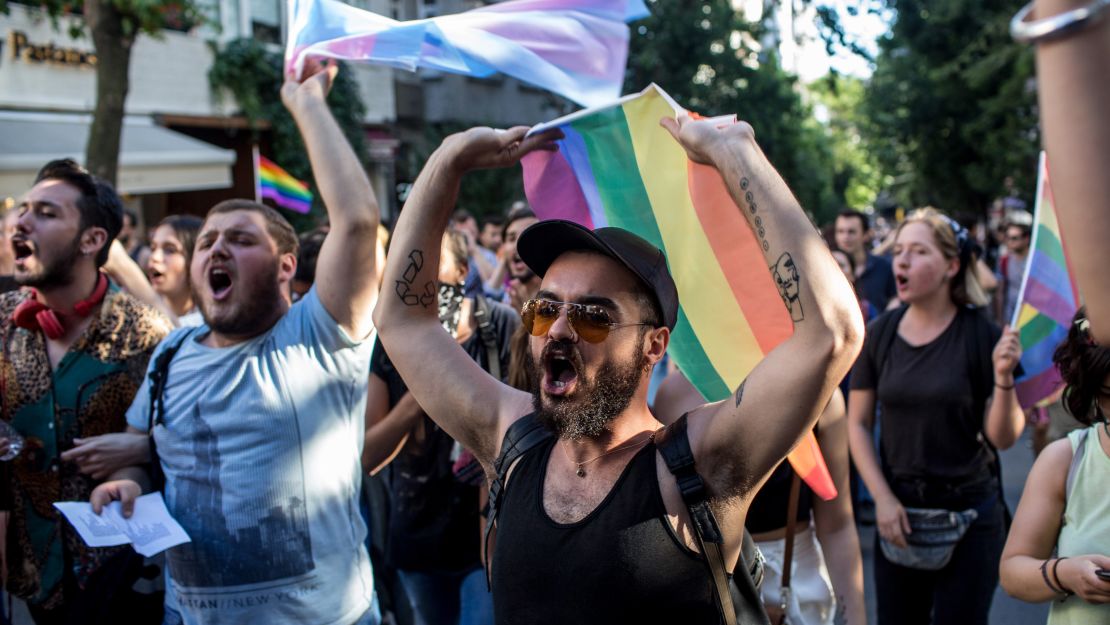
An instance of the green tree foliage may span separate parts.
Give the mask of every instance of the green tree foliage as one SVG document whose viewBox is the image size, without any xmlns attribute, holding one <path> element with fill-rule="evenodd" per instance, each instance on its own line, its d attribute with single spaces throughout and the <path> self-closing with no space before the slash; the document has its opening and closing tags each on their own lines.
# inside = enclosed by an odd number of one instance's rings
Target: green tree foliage
<svg viewBox="0 0 1110 625">
<path fill-rule="evenodd" d="M 889 35 L 881 39 L 878 60 L 864 99 L 865 132 L 883 171 L 895 179 L 894 194 L 905 206 L 934 205 L 945 210 L 981 212 L 993 198 L 1002 195 L 1004 178 L 1012 175 L 1028 200 L 1035 187 L 1035 161 L 1039 143 L 1032 85 L 1033 62 L 1031 49 L 1012 42 L 1007 29 L 1008 21 L 1025 0 L 987 0 L 979 3 L 960 0 L 883 0 L 896 16 Z"/>
<path fill-rule="evenodd" d="M 757 40 L 761 32 L 758 25 L 745 22 L 729 0 L 646 0 L 652 16 L 633 24 L 625 92 L 636 92 L 654 81 L 685 107 L 705 115 L 736 114 L 754 127 L 758 142 L 805 208 L 820 224 L 830 220 L 844 203 L 844 198 L 836 193 L 833 182 L 833 152 L 824 127 L 815 121 L 810 108 L 799 95 L 795 78 L 782 71 L 773 53 L 756 54 L 747 43 Z"/>
<path fill-rule="evenodd" d="M 833 158 L 833 189 L 836 196 L 843 199 L 847 207 L 861 210 L 873 205 L 880 190 L 890 185 L 892 177 L 883 175 L 865 134 L 864 127 L 867 123 L 862 110 L 866 83 L 859 78 L 831 73 L 826 77 L 809 85 L 809 93 L 823 109 L 828 118 L 825 124 L 829 137 Z"/>
<path fill-rule="evenodd" d="M 85 166 L 93 173 L 111 182 L 116 183 L 125 99 L 129 88 L 129 68 L 131 51 L 137 36 L 141 33 L 157 37 L 167 28 L 186 30 L 204 20 L 199 6 L 191 0 L 23 0 L 22 4 L 41 7 L 58 27 L 58 17 L 65 15 L 80 15 L 84 19 L 75 24 L 70 33 L 75 39 L 87 29 L 92 40 L 97 57 L 96 74 L 96 101 L 86 149 Z M 8 13 L 9 0 L 0 0 L 0 13 Z"/>
<path fill-rule="evenodd" d="M 314 194 L 313 206 L 308 216 L 285 210 L 285 215 L 298 231 L 310 229 L 326 220 L 326 212 L 321 202 L 303 141 L 293 119 L 281 102 L 280 89 L 283 82 L 283 61 L 280 53 L 270 50 L 253 38 L 242 38 L 230 42 L 221 50 L 217 50 L 213 65 L 209 72 L 209 80 L 215 93 L 231 93 L 242 112 L 253 124 L 268 122 L 271 129 L 270 141 L 271 153 L 265 155 L 296 178 L 308 182 Z M 368 163 L 365 136 L 362 123 L 366 111 L 350 69 L 342 65 L 328 98 L 329 107 L 354 150 L 366 167 Z"/>
</svg>

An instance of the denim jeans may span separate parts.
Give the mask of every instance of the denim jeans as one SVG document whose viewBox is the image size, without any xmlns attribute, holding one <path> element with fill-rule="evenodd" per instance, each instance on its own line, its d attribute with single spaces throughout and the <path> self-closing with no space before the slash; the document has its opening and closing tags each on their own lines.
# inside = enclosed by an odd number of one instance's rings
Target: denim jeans
<svg viewBox="0 0 1110 625">
<path fill-rule="evenodd" d="M 484 569 L 478 566 L 471 569 L 450 573 L 397 570 L 412 606 L 416 625 L 493 625 L 492 595 L 487 589 Z"/>
<path fill-rule="evenodd" d="M 989 610 L 998 581 L 999 562 L 1005 539 L 1003 508 L 999 502 L 973 523 L 955 549 L 952 558 L 944 568 L 935 572 L 902 567 L 884 558 L 876 532 L 874 555 L 874 574 L 879 625 L 987 625 Z"/>
</svg>

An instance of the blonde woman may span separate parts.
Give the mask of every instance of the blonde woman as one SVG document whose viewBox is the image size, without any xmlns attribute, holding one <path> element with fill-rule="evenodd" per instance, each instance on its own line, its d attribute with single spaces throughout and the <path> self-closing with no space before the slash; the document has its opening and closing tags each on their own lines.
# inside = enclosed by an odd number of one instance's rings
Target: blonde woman
<svg viewBox="0 0 1110 625">
<path fill-rule="evenodd" d="M 973 272 L 972 244 L 965 229 L 932 208 L 915 211 L 898 227 L 893 244 L 893 267 L 901 306 L 870 322 L 863 351 L 853 370 L 849 403 L 849 435 L 852 458 L 875 500 L 878 533 L 874 569 L 879 623 L 905 625 L 934 623 L 985 624 L 998 578 L 997 566 L 1005 537 L 1005 504 L 1001 501 L 995 450 L 1012 447 L 1026 423 L 1015 396 L 1013 372 L 1022 354 L 1016 333 L 1009 329 L 1000 331 L 980 308 L 988 302 Z M 878 453 L 871 440 L 877 405 L 881 406 L 882 424 Z"/>
</svg>

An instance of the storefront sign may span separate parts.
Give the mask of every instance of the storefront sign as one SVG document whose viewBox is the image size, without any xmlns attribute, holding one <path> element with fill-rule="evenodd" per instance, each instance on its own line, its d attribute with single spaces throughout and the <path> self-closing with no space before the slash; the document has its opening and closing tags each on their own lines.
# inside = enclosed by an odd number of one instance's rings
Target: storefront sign
<svg viewBox="0 0 1110 625">
<path fill-rule="evenodd" d="M 13 61 L 20 61 L 30 63 L 45 63 L 73 67 L 95 67 L 98 58 L 94 52 L 57 46 L 52 41 L 44 44 L 31 42 L 25 32 L 17 30 L 10 30 L 6 41 L 0 41 L 0 58 L 6 56 Z M 4 49 L 6 42 L 7 50 Z"/>
</svg>

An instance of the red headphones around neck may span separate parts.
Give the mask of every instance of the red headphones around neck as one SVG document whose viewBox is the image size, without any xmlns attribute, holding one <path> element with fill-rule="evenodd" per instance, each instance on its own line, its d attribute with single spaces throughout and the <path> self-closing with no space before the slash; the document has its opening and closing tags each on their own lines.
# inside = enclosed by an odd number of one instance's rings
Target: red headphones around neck
<svg viewBox="0 0 1110 625">
<path fill-rule="evenodd" d="M 65 327 L 56 311 L 43 304 L 37 300 L 38 291 L 31 289 L 32 297 L 19 304 L 14 311 L 12 318 L 16 326 L 33 331 L 40 330 L 50 339 L 57 340 L 65 335 Z M 109 283 L 107 277 L 102 273 L 98 273 L 99 277 L 96 287 L 90 297 L 75 303 L 73 313 L 81 317 L 88 317 L 103 300 L 108 289 Z"/>
</svg>

